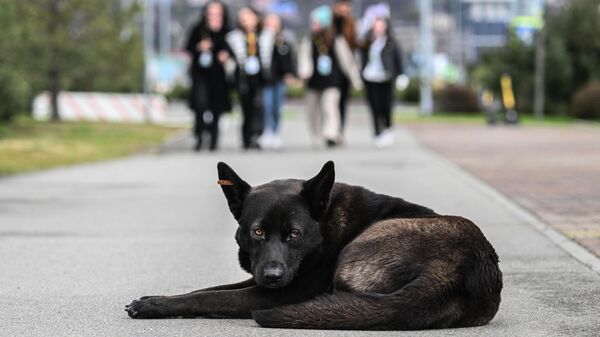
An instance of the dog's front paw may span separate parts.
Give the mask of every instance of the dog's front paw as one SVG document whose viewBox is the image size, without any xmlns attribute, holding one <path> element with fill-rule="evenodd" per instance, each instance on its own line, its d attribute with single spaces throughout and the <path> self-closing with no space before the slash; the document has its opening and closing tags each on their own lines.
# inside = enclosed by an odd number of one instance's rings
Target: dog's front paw
<svg viewBox="0 0 600 337">
<path fill-rule="evenodd" d="M 171 316 L 165 301 L 166 297 L 162 296 L 144 296 L 137 300 L 134 300 L 129 304 L 125 306 L 125 310 L 129 316 L 129 317 L 137 319 L 144 319 L 163 318 Z"/>
</svg>

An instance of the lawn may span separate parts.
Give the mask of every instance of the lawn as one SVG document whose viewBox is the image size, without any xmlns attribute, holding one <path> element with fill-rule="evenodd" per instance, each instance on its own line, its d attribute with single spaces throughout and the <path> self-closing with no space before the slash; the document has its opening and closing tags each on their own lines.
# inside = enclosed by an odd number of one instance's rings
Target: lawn
<svg viewBox="0 0 600 337">
<path fill-rule="evenodd" d="M 97 161 L 124 156 L 149 150 L 165 141 L 168 137 L 175 134 L 179 129 L 150 125 L 138 125 L 103 123 L 75 122 L 36 122 L 29 118 L 19 118 L 9 125 L 0 126 L 0 175 L 14 174 L 43 169 L 80 163 Z"/>
<path fill-rule="evenodd" d="M 394 115 L 394 121 L 400 124 L 413 123 L 463 123 L 486 124 L 486 116 L 482 113 L 478 114 L 456 113 L 436 113 L 430 116 L 426 116 L 414 113 L 398 113 Z M 535 118 L 531 115 L 520 115 L 520 124 L 527 126 L 568 126 L 573 124 L 574 120 L 573 118 L 566 116 L 548 116 L 541 120 Z M 497 123 L 502 125 L 502 120 Z"/>
</svg>

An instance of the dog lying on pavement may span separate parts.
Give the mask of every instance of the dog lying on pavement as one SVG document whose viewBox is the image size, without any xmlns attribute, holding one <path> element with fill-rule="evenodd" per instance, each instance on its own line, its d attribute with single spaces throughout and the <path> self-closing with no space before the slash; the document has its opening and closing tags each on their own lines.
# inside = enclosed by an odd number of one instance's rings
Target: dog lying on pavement
<svg viewBox="0 0 600 337">
<path fill-rule="evenodd" d="M 231 212 L 239 225 L 235 237 L 239 247 L 239 261 L 242 268 L 253 275 L 251 279 L 238 283 L 213 287 L 175 296 L 146 296 L 132 302 L 125 309 L 131 318 L 209 317 L 220 318 L 252 318 L 263 327 L 318 329 L 408 330 L 475 326 L 487 324 L 498 311 L 502 286 L 502 277 L 496 252 L 475 224 L 461 217 L 439 215 L 430 209 L 393 197 L 374 193 L 361 187 L 335 182 L 334 164 L 330 161 L 310 180 L 278 180 L 252 188 L 224 163 L 218 163 L 219 183 L 225 195 Z"/>
</svg>

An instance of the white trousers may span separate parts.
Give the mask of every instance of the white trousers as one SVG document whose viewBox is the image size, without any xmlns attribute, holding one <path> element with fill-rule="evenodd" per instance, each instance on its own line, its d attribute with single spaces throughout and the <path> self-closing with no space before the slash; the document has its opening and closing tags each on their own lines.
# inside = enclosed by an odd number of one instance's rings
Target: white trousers
<svg viewBox="0 0 600 337">
<path fill-rule="evenodd" d="M 317 90 L 309 89 L 306 95 L 306 102 L 307 114 L 309 121 L 309 127 L 314 140 L 318 141 L 322 139 L 337 141 L 341 133 L 339 105 L 340 96 L 340 92 L 338 88 L 332 87 L 321 91 Z"/>
</svg>

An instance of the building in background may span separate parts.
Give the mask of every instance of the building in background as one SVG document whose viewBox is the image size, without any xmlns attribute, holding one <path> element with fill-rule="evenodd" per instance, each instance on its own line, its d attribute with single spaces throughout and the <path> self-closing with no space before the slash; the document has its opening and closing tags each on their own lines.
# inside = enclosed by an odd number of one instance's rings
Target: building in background
<svg viewBox="0 0 600 337">
<path fill-rule="evenodd" d="M 518 17 L 530 17 L 542 14 L 542 1 L 534 0 L 460 0 L 460 10 L 458 19 L 462 18 L 465 48 L 464 49 L 465 57 L 468 62 L 476 61 L 481 54 L 487 50 L 504 46 L 507 41 L 509 30 L 514 19 Z"/>
</svg>

